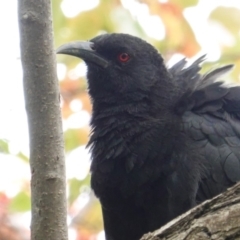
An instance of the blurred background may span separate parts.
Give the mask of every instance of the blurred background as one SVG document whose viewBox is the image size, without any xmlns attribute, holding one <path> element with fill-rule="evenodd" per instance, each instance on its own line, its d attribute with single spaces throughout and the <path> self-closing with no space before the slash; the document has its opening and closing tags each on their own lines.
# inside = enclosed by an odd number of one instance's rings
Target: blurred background
<svg viewBox="0 0 240 240">
<path fill-rule="evenodd" d="M 107 0 L 52 0 L 53 20 L 56 47 L 67 42 L 77 40 L 88 40 L 99 34 L 115 32 L 129 33 L 145 39 L 156 47 L 164 57 L 168 66 L 170 66 L 185 56 L 191 61 L 203 54 L 207 54 L 206 61 L 203 66 L 204 71 L 223 64 L 235 63 L 235 68 L 228 78 L 229 82 L 240 82 L 240 0 Z M 1 51 L 0 64 L 1 68 L 0 89 L 0 234 L 0 240 L 30 240 L 29 229 L 31 216 L 30 209 L 30 180 L 27 120 L 25 110 L 22 86 L 22 77 L 17 16 L 17 0 L 11 0 L 0 3 L 0 14 L 1 34 L 0 41 Z M 91 117 L 91 104 L 87 93 L 86 68 L 83 62 L 79 59 L 62 55 L 57 57 L 57 69 L 62 98 L 61 104 L 62 108 L 64 135 L 65 140 L 68 192 L 68 212 L 69 240 L 102 240 L 104 237 L 100 206 L 89 187 L 89 177 L 90 155 L 85 146 L 88 140 L 89 128 L 89 121 Z"/>
</svg>

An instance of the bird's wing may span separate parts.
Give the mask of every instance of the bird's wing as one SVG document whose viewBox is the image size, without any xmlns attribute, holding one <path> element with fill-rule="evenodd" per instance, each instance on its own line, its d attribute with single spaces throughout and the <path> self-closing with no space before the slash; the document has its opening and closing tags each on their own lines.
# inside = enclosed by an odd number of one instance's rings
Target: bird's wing
<svg viewBox="0 0 240 240">
<path fill-rule="evenodd" d="M 228 187 L 240 180 L 240 86 L 234 86 L 230 87 L 224 86 L 223 82 L 218 82 L 219 78 L 232 69 L 232 65 L 225 66 L 212 71 L 204 75 L 199 74 L 200 67 L 199 64 L 203 61 L 204 56 L 195 61 L 191 66 L 185 68 L 186 63 L 185 59 L 181 61 L 168 70 L 174 78 L 177 86 L 183 93 L 176 106 L 176 110 L 182 117 L 183 127 L 183 131 L 191 140 L 195 144 L 197 153 L 207 161 L 206 172 L 200 184 L 197 196 L 198 202 L 212 197 L 223 191 Z"/>
</svg>

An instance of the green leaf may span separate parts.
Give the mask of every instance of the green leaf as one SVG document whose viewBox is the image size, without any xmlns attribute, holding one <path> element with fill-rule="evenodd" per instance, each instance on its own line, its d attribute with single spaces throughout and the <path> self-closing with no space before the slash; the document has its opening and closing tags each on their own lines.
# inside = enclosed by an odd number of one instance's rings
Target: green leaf
<svg viewBox="0 0 240 240">
<path fill-rule="evenodd" d="M 28 193 L 21 191 L 23 192 L 18 193 L 11 201 L 9 208 L 10 208 L 10 211 L 15 212 L 22 212 L 29 211 L 31 208 L 31 203 L 29 194 L 26 194 Z"/>
<path fill-rule="evenodd" d="M 214 20 L 220 23 L 229 31 L 234 35 L 236 36 L 239 34 L 240 18 L 240 10 L 236 8 L 230 7 L 218 7 L 210 14 L 209 18 L 210 20 Z"/>
<path fill-rule="evenodd" d="M 85 179 L 81 181 L 75 178 L 69 180 L 69 200 L 70 204 L 79 196 L 80 192 L 80 188 L 85 185 L 90 185 L 90 175 L 88 175 Z"/>
<path fill-rule="evenodd" d="M 199 0 L 180 0 L 182 1 L 176 0 L 171 0 L 169 1 L 181 7 L 182 8 L 190 7 L 193 6 L 197 5 L 198 1 Z"/>
<path fill-rule="evenodd" d="M 0 152 L 3 153 L 9 153 L 8 141 L 3 139 L 0 139 Z"/>
<path fill-rule="evenodd" d="M 25 162 L 29 163 L 29 158 L 21 152 L 20 151 L 17 155 L 17 157 L 18 157 Z"/>
<path fill-rule="evenodd" d="M 88 137 L 88 132 L 82 128 L 80 129 L 69 129 L 64 133 L 65 147 L 65 148 L 67 152 L 72 150 L 80 146 L 81 145 L 86 144 Z"/>
</svg>

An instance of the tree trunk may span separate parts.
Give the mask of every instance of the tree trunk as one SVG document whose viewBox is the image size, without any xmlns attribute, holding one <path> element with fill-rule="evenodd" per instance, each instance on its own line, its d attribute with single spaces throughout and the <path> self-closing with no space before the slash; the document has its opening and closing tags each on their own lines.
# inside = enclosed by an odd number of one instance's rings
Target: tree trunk
<svg viewBox="0 0 240 240">
<path fill-rule="evenodd" d="M 53 48 L 53 38 L 51 8 L 51 0 L 18 0 L 18 13 L 21 45 L 21 57 L 24 77 L 23 82 L 30 137 L 30 164 L 32 177 L 31 181 L 32 207 L 31 240 L 67 240 L 66 207 L 66 185 L 65 172 L 64 151 L 60 105 L 60 98 L 58 82 L 56 75 L 55 52 Z"/>
<path fill-rule="evenodd" d="M 212 199 L 207 201 L 191 210 L 179 217 L 170 222 L 161 228 L 152 233 L 146 234 L 140 240 L 161 240 L 165 239 L 170 240 L 240 240 L 240 182 L 222 194 Z"/>
</svg>

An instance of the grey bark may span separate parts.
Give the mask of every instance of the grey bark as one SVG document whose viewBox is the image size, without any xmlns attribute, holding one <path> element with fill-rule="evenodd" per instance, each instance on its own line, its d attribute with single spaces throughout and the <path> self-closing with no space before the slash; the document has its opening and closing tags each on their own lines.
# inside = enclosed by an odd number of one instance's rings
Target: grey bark
<svg viewBox="0 0 240 240">
<path fill-rule="evenodd" d="M 56 75 L 55 58 L 55 54 L 53 46 L 53 36 L 51 10 L 51 0 L 18 0 L 18 13 L 20 36 L 21 56 L 23 71 L 23 79 L 24 91 L 28 120 L 30 140 L 30 164 L 32 177 L 31 181 L 32 209 L 31 236 L 31 240 L 67 240 L 66 207 L 66 185 L 65 172 L 64 149 L 60 106 L 58 81 Z"/>
<path fill-rule="evenodd" d="M 237 184 L 222 194 L 212 199 L 207 201 L 191 210 L 167 224 L 161 228 L 152 233 L 147 234 L 142 237 L 141 240 L 240 240 L 240 184 Z"/>
</svg>

